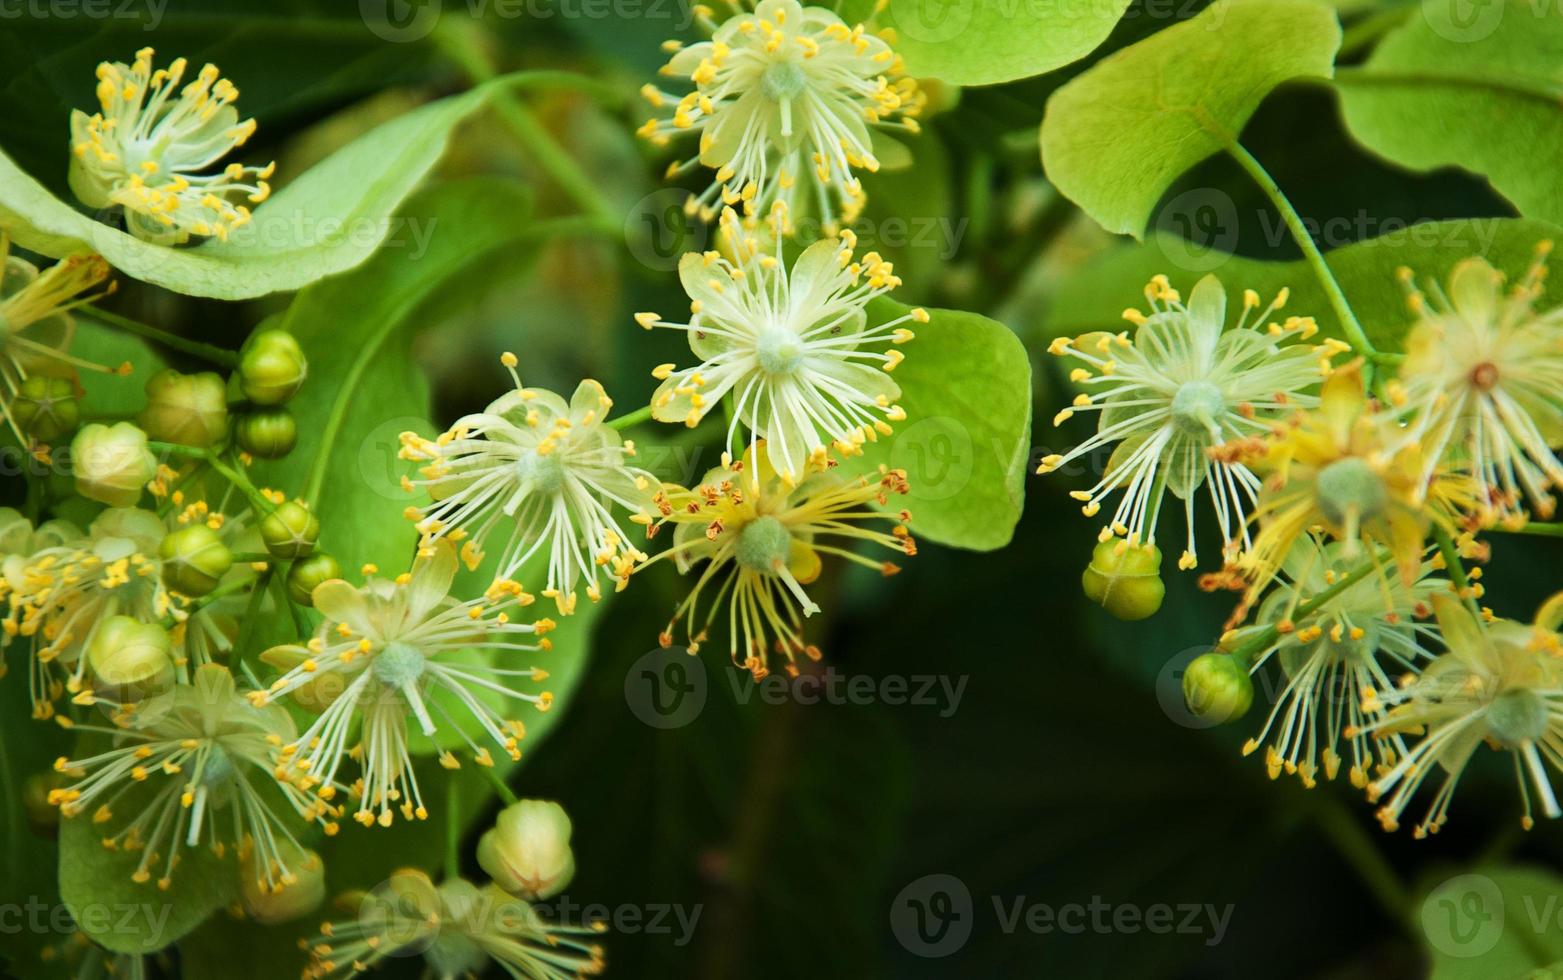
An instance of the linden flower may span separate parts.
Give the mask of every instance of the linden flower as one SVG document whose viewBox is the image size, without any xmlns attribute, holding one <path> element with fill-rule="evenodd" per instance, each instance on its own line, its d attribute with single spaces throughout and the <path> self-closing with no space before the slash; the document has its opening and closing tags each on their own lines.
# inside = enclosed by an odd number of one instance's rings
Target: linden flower
<svg viewBox="0 0 1563 980">
<path fill-rule="evenodd" d="M 1405 751 L 1399 736 L 1379 740 L 1372 750 L 1362 729 L 1367 720 L 1359 705 L 1359 692 L 1392 686 L 1383 660 L 1402 672 L 1416 670 L 1420 660 L 1432 657 L 1422 641 L 1437 638 L 1437 631 L 1423 621 L 1431 615 L 1431 595 L 1449 587 L 1446 581 L 1428 577 L 1431 570 L 1425 563 L 1414 583 L 1368 574 L 1355 579 L 1306 616 L 1295 616 L 1297 608 L 1343 580 L 1361 564 L 1344 558 L 1345 544 L 1302 538 L 1283 562 L 1282 581 L 1259 607 L 1256 627 L 1280 626 L 1280 636 L 1256 656 L 1249 672 L 1256 673 L 1272 658 L 1280 663 L 1286 681 L 1260 733 L 1243 746 L 1244 755 L 1251 753 L 1275 730 L 1275 737 L 1266 748 L 1266 765 L 1272 780 L 1283 770 L 1299 776 L 1306 787 L 1314 787 L 1321 754 L 1326 778 L 1334 780 L 1341 764 L 1342 731 L 1351 731 L 1349 779 L 1356 788 L 1366 787 L 1374 755 L 1383 772 Z"/>
<path fill-rule="evenodd" d="M 220 856 L 229 845 L 252 857 L 257 883 L 269 891 L 280 890 L 295 879 L 288 857 L 303 851 L 284 820 L 274 812 L 271 798 L 277 791 L 304 818 L 320 822 L 327 834 L 337 831 L 332 818 L 340 813 L 324 801 L 271 778 L 275 747 L 294 736 L 294 725 L 284 708 L 254 708 L 223 665 L 208 664 L 196 670 L 192 684 L 181 684 L 139 705 L 123 727 L 71 726 L 75 729 L 113 736 L 116 746 L 99 754 L 55 761 L 54 770 L 73 782 L 50 792 L 49 799 L 69 819 L 95 806 L 92 819 L 96 825 L 114 820 L 114 806 L 122 802 L 134 817 L 102 842 L 108 849 L 143 852 L 132 878 L 138 882 L 151 881 L 155 865 L 161 864 L 158 888 L 168 889 L 181 847 L 194 847 L 206 840 Z M 151 796 L 126 795 L 147 783 Z"/>
<path fill-rule="evenodd" d="M 1545 603 L 1533 627 L 1501 619 L 1486 625 L 1450 595 L 1434 596 L 1434 611 L 1448 651 L 1400 689 L 1385 687 L 1364 696 L 1366 710 L 1390 709 L 1385 716 L 1363 728 L 1368 734 L 1426 733 L 1395 766 L 1368 785 L 1370 801 L 1391 793 L 1377 814 L 1386 831 L 1397 829 L 1402 812 L 1428 775 L 1440 770 L 1446 775 L 1425 816 L 1413 831 L 1418 838 L 1437 831 L 1445 822 L 1457 781 L 1480 744 L 1511 753 L 1524 807 L 1523 827 L 1533 827 L 1530 792 L 1533 787 L 1547 818 L 1558 818 L 1560 810 L 1546 765 L 1563 770 L 1563 645 L 1556 631 L 1563 621 L 1563 593 Z"/>
<path fill-rule="evenodd" d="M 1316 397 L 1303 392 L 1330 373 L 1330 358 L 1346 347 L 1333 339 L 1316 346 L 1288 341 L 1309 339 L 1318 332 L 1313 318 L 1294 317 L 1259 328 L 1288 298 L 1285 289 L 1262 311 L 1257 293 L 1247 289 L 1237 325 L 1227 330 L 1227 297 L 1219 280 L 1209 275 L 1198 281 L 1186 305 L 1165 276 L 1156 276 L 1145 289 L 1151 315 L 1128 309 L 1123 316 L 1138 327 L 1134 335 L 1101 333 L 1054 340 L 1049 352 L 1084 362 L 1069 377 L 1088 389 L 1053 418 L 1056 426 L 1082 411 L 1100 411 L 1096 434 L 1067 453 L 1044 456 L 1037 472 L 1047 473 L 1117 443 L 1100 480 L 1090 489 L 1071 493 L 1093 517 L 1106 497 L 1121 490 L 1123 495 L 1101 538 L 1122 534 L 1133 544 L 1152 543 L 1166 490 L 1183 501 L 1189 536 L 1178 567 L 1189 570 L 1197 565 L 1193 512 L 1195 490 L 1207 485 L 1226 553 L 1248 542 L 1244 514 L 1258 494 L 1260 479 L 1222 447 L 1254 439 L 1285 411 L 1316 404 Z"/>
<path fill-rule="evenodd" d="M 693 588 L 675 612 L 659 642 L 671 646 L 673 624 L 685 616 L 690 653 L 697 652 L 725 598 L 729 613 L 732 661 L 763 678 L 770 648 L 787 659 L 786 672 L 796 676 L 795 656 L 802 652 L 815 661 L 821 657 L 818 648 L 803 641 L 801 620 L 819 610 L 802 587 L 819 577 L 823 554 L 833 554 L 891 575 L 900 570 L 895 564 L 873 560 L 848 547 L 855 539 L 913 556 L 917 546 L 904 525 L 911 517 L 905 510 L 889 514 L 870 505 L 887 506 L 890 493 L 908 493 L 904 471 L 881 468 L 878 478 L 845 479 L 828 468 L 813 471 L 794 487 L 772 467 L 766 442 L 752 447 L 742 460 L 712 470 L 693 491 L 668 484 L 657 498 L 663 521 L 675 524 L 673 544 L 651 560 L 672 556 L 681 573 L 705 561 Z M 695 627 L 700 598 L 709 586 L 715 589 L 705 621 Z M 871 519 L 897 522 L 890 533 L 858 525 Z"/>
<path fill-rule="evenodd" d="M 76 255 L 65 258 L 41 273 L 32 263 L 10 254 L 10 237 L 0 231 L 0 412 L 9 428 L 25 446 L 28 441 L 12 412 L 11 404 L 25 380 L 34 375 L 72 378 L 76 369 L 129 374 L 129 362 L 112 369 L 72 356 L 68 353 L 74 334 L 74 321 L 68 312 L 112 292 L 112 282 L 107 289 L 92 295 L 81 295 L 106 280 L 111 269 L 100 255 Z"/>
<path fill-rule="evenodd" d="M 652 373 L 663 382 L 651 400 L 655 419 L 694 426 L 725 397 L 731 395 L 736 410 L 727 429 L 730 446 L 740 423 L 751 430 L 751 443 L 767 439 L 771 463 L 784 478 L 794 481 L 826 460 L 828 444 L 844 455 L 860 452 L 861 443 L 891 431 L 888 423 L 907 417 L 895 400 L 901 391 L 889 375 L 905 357 L 899 350 L 885 346 L 905 344 L 915 336 L 903 324 L 928 322 L 928 314 L 919 308 L 870 327 L 866 304 L 901 284 L 891 264 L 872 251 L 854 262 L 855 237 L 851 232 L 807 247 L 787 272 L 778 235 L 776 256 L 763 252 L 756 238 L 743 230 L 734 211 L 726 209 L 720 225 L 731 260 L 716 252 L 685 254 L 680 263 L 680 277 L 692 303 L 689 323 L 669 322 L 648 311 L 635 317 L 642 326 L 685 330 L 692 350 L 703 362 L 681 371 L 666 363 Z"/>
<path fill-rule="evenodd" d="M 191 519 L 209 520 L 221 528 L 222 515 L 209 512 L 204 503 L 195 503 L 166 519 L 137 508 L 109 508 L 96 517 L 85 538 L 56 535 L 56 540 L 25 557 L 8 555 L 4 566 L 9 609 L 0 624 L 7 637 L 30 638 L 33 644 L 31 691 L 36 718 L 53 717 L 55 701 L 68 691 L 80 705 L 94 703 L 88 659 L 84 654 L 101 626 L 115 616 L 128 616 L 147 624 L 172 619 L 175 642 L 182 650 L 176 666 L 207 664 L 215 653 L 232 645 L 220 627 L 216 609 L 199 608 L 192 614 L 189 599 L 165 585 L 159 547 L 169 528 Z"/>
<path fill-rule="evenodd" d="M 1409 268 L 1399 272 L 1419 321 L 1408 336 L 1406 357 L 1390 390 L 1394 403 L 1411 419 L 1407 437 L 1420 441 L 1424 451 L 1423 479 L 1429 479 L 1435 467 L 1446 464 L 1469 474 L 1474 480 L 1479 515 L 1484 522 L 1523 520 L 1522 505 L 1527 497 L 1539 516 L 1550 517 L 1556 505 L 1550 490 L 1563 484 L 1563 465 L 1550 447 L 1563 444 L 1563 308 L 1537 313 L 1550 241 L 1537 247 L 1538 258 L 1520 282 L 1504 294 L 1504 276 L 1481 258 L 1463 259 L 1452 271 L 1447 296 L 1435 287 L 1433 304 L 1416 289 Z"/>
<path fill-rule="evenodd" d="M 1427 480 L 1420 453 L 1403 440 L 1392 418 L 1376 412 L 1365 395 L 1359 361 L 1337 372 L 1323 384 L 1318 409 L 1282 422 L 1262 444 L 1244 449 L 1259 457 L 1254 464 L 1266 474 L 1265 485 L 1251 519 L 1261 526 L 1250 549 L 1238 557 L 1236 567 L 1250 582 L 1250 598 L 1272 579 L 1300 536 L 1317 528 L 1343 543 L 1341 557 L 1355 559 L 1363 542 L 1386 547 L 1407 585 L 1415 581 L 1420 572 L 1425 539 L 1434 524 L 1452 533 L 1455 515 L 1473 502 L 1467 481 L 1439 469 Z"/>
<path fill-rule="evenodd" d="M 602 946 L 588 939 L 606 930 L 600 921 L 588 927 L 573 927 L 544 921 L 534 909 L 490 884 L 481 888 L 463 879 L 451 879 L 436 886 L 424 872 L 414 869 L 399 870 L 374 891 L 344 897 L 357 899 L 354 917 L 322 924 L 320 935 L 303 943 L 311 958 L 303 973 L 304 980 L 315 980 L 364 972 L 387 958 L 422 953 L 428 968 L 424 975 L 446 980 L 479 975 L 491 961 L 516 980 L 564 980 L 602 973 L 605 964 Z"/>
<path fill-rule="evenodd" d="M 717 199 L 729 207 L 742 202 L 749 215 L 767 213 L 775 202 L 794 207 L 814 201 L 827 230 L 835 228 L 837 216 L 850 225 L 866 199 L 853 167 L 875 172 L 880 166 L 872 150 L 871 126 L 918 132 L 916 119 L 926 100 L 884 39 L 867 33 L 863 26 L 848 27 L 833 11 L 788 0 L 760 0 L 753 13 L 741 12 L 717 28 L 711 40 L 684 47 L 674 40 L 663 45 L 673 56 L 661 73 L 691 81 L 695 90 L 679 97 L 648 84 L 640 91 L 656 110 L 672 109 L 670 115 L 649 120 L 637 133 L 659 147 L 687 131 L 700 133 L 699 154 L 668 169 L 671 177 L 700 163 L 717 171 L 712 185 L 689 201 L 686 210 L 713 218 Z"/>
<path fill-rule="evenodd" d="M 292 693 L 301 703 L 329 702 L 305 732 L 282 748 L 278 773 L 306 790 L 318 786 L 328 793 L 346 756 L 356 759 L 363 775 L 352 791 L 359 804 L 353 818 L 366 825 L 389 826 L 398 807 L 406 819 L 427 818 L 409 757 L 408 714 L 414 717 L 426 737 L 438 734 L 437 716 L 457 731 L 482 765 L 493 765 L 492 756 L 454 723 L 453 711 L 471 716 L 511 759 L 518 759 L 523 723 L 504 718 L 492 703 L 495 697 L 527 701 L 544 711 L 553 703 L 551 693 L 527 694 L 508 686 L 504 678 L 546 679 L 542 669 L 494 667 L 459 656 L 462 651 L 535 651 L 552 649 L 544 634 L 555 626 L 548 618 L 532 623 L 511 622 L 510 613 L 534 600 L 511 580 L 496 580 L 480 598 L 461 602 L 448 595 L 459 565 L 455 547 L 443 540 L 420 554 L 411 571 L 389 581 L 376 576 L 374 566 L 365 567 L 366 583 L 359 589 L 338 578 L 315 587 L 311 601 L 325 620 L 306 647 L 273 647 L 262 658 L 286 672 L 265 691 L 252 692 L 251 699 L 260 706 Z M 440 758 L 447 769 L 460 766 L 448 750 Z M 361 723 L 357 744 L 350 743 L 355 721 Z M 520 637 L 537 637 L 534 643 L 517 642 Z"/>
<path fill-rule="evenodd" d="M 442 539 L 461 543 L 461 556 L 472 569 L 482 561 L 484 543 L 497 537 L 503 541 L 498 576 L 510 578 L 533 556 L 544 551 L 549 559 L 547 586 L 541 594 L 554 599 L 561 614 L 572 614 L 577 603 L 576 585 L 584 579 L 588 598 L 601 599 L 600 578 L 606 573 L 620 590 L 626 585 L 634 563 L 647 557 L 633 546 L 612 512 L 615 504 L 645 519 L 652 485 L 650 474 L 625 464 L 635 448 L 605 422 L 612 403 L 597 381 L 583 380 L 568 403 L 550 391 L 523 387 L 514 369 L 516 358 L 508 353 L 502 358 L 517 387 L 488 406 L 483 413 L 466 416 L 433 441 L 409 432 L 402 432 L 400 458 L 422 462 L 419 480 L 404 479 L 405 488 L 425 487 L 435 502 L 424 507 L 408 507 L 407 516 L 416 521 L 426 549 Z"/>
<path fill-rule="evenodd" d="M 261 168 L 234 163 L 210 173 L 219 160 L 247 141 L 257 128 L 254 119 L 240 121 L 234 104 L 239 91 L 208 63 L 192 81 L 180 88 L 188 63 L 179 57 L 166 69 L 152 69 L 153 48 L 138 50 L 134 64 L 102 63 L 97 68 L 99 112 L 91 115 L 76 109 L 71 116 L 71 188 L 88 207 L 124 206 L 128 230 L 138 238 L 161 244 L 181 244 L 192 235 L 224 238 L 251 219 L 250 210 L 236 198 L 259 204 L 269 196 L 274 163 Z"/>
</svg>

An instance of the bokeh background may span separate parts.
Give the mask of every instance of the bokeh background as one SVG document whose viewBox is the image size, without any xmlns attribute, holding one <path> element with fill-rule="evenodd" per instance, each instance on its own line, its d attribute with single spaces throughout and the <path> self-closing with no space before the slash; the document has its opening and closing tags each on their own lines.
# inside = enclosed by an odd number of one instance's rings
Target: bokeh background
<svg viewBox="0 0 1563 980">
<path fill-rule="evenodd" d="M 1065 494 L 1087 476 L 1028 477 L 1025 514 L 1007 549 L 979 554 L 928 546 L 894 579 L 840 572 L 820 585 L 827 609 L 815 631 L 835 680 L 870 678 L 869 695 L 818 699 L 752 691 L 715 648 L 683 675 L 648 655 L 683 586 L 669 567 L 640 577 L 598 617 L 583 681 L 558 707 L 563 716 L 512 781 L 522 795 L 559 799 L 573 815 L 579 870 L 568 896 L 647 918 L 607 938 L 612 977 L 870 977 L 1417 978 L 1431 968 L 1420 896 L 1440 882 L 1490 860 L 1558 867 L 1563 841 L 1555 825 L 1522 836 L 1508 763 L 1495 752 L 1468 772 L 1448 830 L 1431 841 L 1384 835 L 1350 786 L 1268 782 L 1261 760 L 1238 754 L 1268 701 L 1237 726 L 1202 729 L 1181 709 L 1177 668 L 1216 636 L 1231 604 L 1169 569 L 1166 606 L 1148 623 L 1119 624 L 1083 599 L 1078 582 L 1097 529 Z M 479 408 L 504 388 L 498 353 L 518 350 L 528 384 L 567 390 L 583 375 L 601 379 L 623 407 L 642 403 L 654 387 L 648 367 L 686 355 L 678 335 L 635 328 L 634 310 L 681 308 L 676 256 L 706 243 L 660 175 L 667 161 L 632 137 L 643 116 L 633 92 L 662 64 L 659 41 L 691 34 L 684 0 L 528 0 L 527 4 L 172 0 L 163 8 L 124 0 L 123 15 L 63 17 L 56 6 L 6 6 L 0 25 L 0 147 L 64 197 L 68 110 L 92 104 L 92 67 L 145 46 L 221 66 L 261 125 L 246 158 L 276 157 L 283 180 L 379 121 L 470 84 L 473 52 L 493 69 L 558 68 L 587 73 L 624 95 L 617 106 L 569 92 L 528 98 L 538 116 L 623 218 L 623 237 L 558 241 L 528 253 L 490 255 L 425 305 L 414 351 L 433 382 L 439 423 Z M 1094 61 L 1202 6 L 1137 3 L 1104 47 L 1081 64 L 1034 80 L 962 92 L 940 87 L 910 169 L 869 177 L 863 241 L 896 261 L 904 301 L 979 311 L 1013 328 L 1035 359 L 1036 455 L 1078 442 L 1084 431 L 1049 424 L 1066 391 L 1044 348 L 1058 329 L 1112 324 L 1100 314 L 1139 303 L 1139 286 L 1114 266 L 1116 241 L 1051 190 L 1040 167 L 1037 130 L 1048 93 Z M 1379 161 L 1352 143 L 1329 90 L 1294 84 L 1269 97 L 1242 136 L 1307 218 L 1329 225 L 1334 248 L 1405 223 L 1514 214 L 1481 180 L 1451 170 L 1415 176 Z M 1181 289 L 1236 256 L 1282 262 L 1299 257 L 1273 212 L 1232 163 L 1203 164 L 1169 192 L 1153 226 L 1187 242 L 1185 265 L 1163 268 Z M 459 130 L 435 180 L 482 175 L 531 188 L 539 217 L 571 209 L 508 126 L 484 113 Z M 286 297 L 236 305 L 198 301 L 125 281 L 106 306 L 175 331 L 237 343 Z M 1524 619 L 1558 585 L 1556 548 L 1500 537 L 1486 583 L 1498 611 Z M 211 930 L 184 976 L 283 977 L 298 967 L 290 939 Z M 1088 925 L 1078 934 L 1004 927 L 1015 905 L 1173 906 L 1171 934 Z M 949 440 L 915 459 L 909 478 L 958 493 L 976 447 Z M 48 897 L 53 845 L 28 837 L 24 865 L 1 872 L 10 894 Z M 1404 6 L 1345 6 L 1348 64 Z M 392 836 L 381 858 L 437 867 L 440 841 Z M 717 447 L 689 437 L 672 463 L 691 479 L 716 462 Z M 24 941 L 6 969 L 21 979 L 51 975 Z M 7 726 L 5 752 L 19 759 L 46 735 Z M 647 705 L 676 686 L 690 696 L 670 718 Z M 7 821 L 20 821 L 14 782 L 7 780 Z M 684 936 L 671 909 L 700 916 Z M 394 419 L 394 403 L 356 407 Z M 412 960 L 384 975 L 416 975 Z"/>
</svg>

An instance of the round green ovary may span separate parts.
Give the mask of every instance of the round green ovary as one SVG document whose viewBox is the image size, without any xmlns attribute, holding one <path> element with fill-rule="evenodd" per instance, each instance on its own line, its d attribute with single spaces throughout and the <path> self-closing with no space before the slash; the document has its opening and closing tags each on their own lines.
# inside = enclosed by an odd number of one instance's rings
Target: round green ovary
<svg viewBox="0 0 1563 980">
<path fill-rule="evenodd" d="M 1507 692 L 1498 696 L 1487 709 L 1486 718 L 1488 729 L 1496 740 L 1508 747 L 1536 741 L 1547 733 L 1549 720 L 1547 704 L 1541 696 L 1526 688 Z"/>
<path fill-rule="evenodd" d="M 790 554 L 791 534 L 777 517 L 762 516 L 747 525 L 740 531 L 736 546 L 736 559 L 741 566 L 755 571 L 772 572 L 787 562 Z"/>
<path fill-rule="evenodd" d="M 374 658 L 371 665 L 375 678 L 386 685 L 398 687 L 416 681 L 422 674 L 425 668 L 425 659 L 422 653 L 412 646 L 398 642 L 392 642 L 383 648 Z"/>
<path fill-rule="evenodd" d="M 208 750 L 204 765 L 201 770 L 200 783 L 210 791 L 215 791 L 226 787 L 236 775 L 236 768 L 227 751 L 220 745 L 214 742 Z"/>
<path fill-rule="evenodd" d="M 521 481 L 530 481 L 538 491 L 546 493 L 556 492 L 562 486 L 564 478 L 564 467 L 556 453 L 542 454 L 532 451 L 528 451 L 518 458 L 515 464 L 517 474 Z"/>
<path fill-rule="evenodd" d="M 1171 413 L 1174 424 L 1179 430 L 1191 435 L 1210 435 L 1213 428 L 1226 411 L 1226 401 L 1219 388 L 1210 382 L 1195 381 L 1182 384 L 1174 395 L 1171 406 Z"/>
<path fill-rule="evenodd" d="M 1348 517 L 1354 512 L 1359 522 L 1370 521 L 1382 515 L 1388 505 L 1388 491 L 1382 479 L 1365 460 L 1358 457 L 1348 457 L 1329 464 L 1319 473 L 1316 483 L 1316 496 L 1321 511 L 1330 522 L 1337 525 L 1346 525 Z"/>
<path fill-rule="evenodd" d="M 790 373 L 797 368 L 803 357 L 803 347 L 800 337 L 794 331 L 784 328 L 770 328 L 761 333 L 756 346 L 756 352 L 760 367 L 768 374 L 777 375 Z"/>
<path fill-rule="evenodd" d="M 807 85 L 807 76 L 801 66 L 794 61 L 781 61 L 771 65 L 765 69 L 761 77 L 761 90 L 769 98 L 778 102 L 796 98 Z"/>
</svg>

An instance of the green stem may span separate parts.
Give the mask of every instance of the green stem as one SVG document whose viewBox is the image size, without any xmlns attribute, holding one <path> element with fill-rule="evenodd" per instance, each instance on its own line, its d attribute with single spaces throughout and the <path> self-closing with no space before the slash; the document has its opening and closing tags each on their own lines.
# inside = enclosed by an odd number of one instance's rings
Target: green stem
<svg viewBox="0 0 1563 980">
<path fill-rule="evenodd" d="M 446 801 L 444 817 L 446 824 L 446 844 L 444 864 L 444 875 L 447 880 L 453 880 L 460 876 L 460 856 L 459 849 L 461 832 L 460 823 L 460 781 L 450 777 L 446 781 Z"/>
<path fill-rule="evenodd" d="M 1451 580 L 1472 614 L 1481 620 L 1481 610 L 1471 592 L 1470 580 L 1453 540 L 1445 528 L 1435 523 L 1432 528 L 1432 533 Z"/>
<path fill-rule="evenodd" d="M 239 359 L 237 352 L 189 339 L 108 311 L 93 307 L 81 312 L 85 317 L 172 349 L 197 357 L 219 366 L 231 368 L 236 367 Z"/>
<path fill-rule="evenodd" d="M 1293 621 L 1300 620 L 1314 612 L 1356 582 L 1374 571 L 1378 566 L 1377 560 L 1371 560 L 1354 568 L 1309 600 L 1300 604 L 1292 614 Z M 1231 656 L 1246 668 L 1250 665 L 1253 657 L 1274 642 L 1281 632 L 1276 625 L 1270 625 L 1232 651 Z"/>
<path fill-rule="evenodd" d="M 605 423 L 608 427 L 618 430 L 623 430 L 650 420 L 652 416 L 652 406 L 647 405 L 626 414 L 610 419 Z"/>
<path fill-rule="evenodd" d="M 257 512 L 261 514 L 270 514 L 276 506 L 265 498 L 241 470 L 228 465 L 215 454 L 208 450 L 171 443 L 149 440 L 148 447 L 154 454 L 171 455 L 203 461 L 215 470 L 243 493 Z"/>
<path fill-rule="evenodd" d="M 504 802 L 508 806 L 519 802 L 519 798 L 493 766 L 478 766 L 479 769 L 491 783 Z"/>
<path fill-rule="evenodd" d="M 1538 101 L 1550 107 L 1556 107 L 1559 102 L 1563 102 L 1563 85 L 1543 78 L 1527 76 L 1493 74 L 1484 72 L 1456 71 L 1441 67 L 1435 71 L 1413 71 L 1393 72 L 1370 68 L 1342 68 L 1337 71 L 1334 79 L 1337 84 L 1369 86 L 1395 86 L 1421 88 L 1434 87 L 1446 88 L 1450 87 L 1485 89 L 1511 96 Z"/>
<path fill-rule="evenodd" d="M 1363 882 L 1391 920 L 1405 928 L 1411 928 L 1411 896 L 1399 876 L 1352 812 L 1345 807 L 1335 795 L 1321 792 L 1313 812 L 1320 829 Z"/>
<path fill-rule="evenodd" d="M 620 229 L 621 217 L 580 165 L 561 146 L 525 105 L 510 91 L 500 91 L 492 101 L 494 109 L 538 165 L 583 212 L 615 230 Z M 467 25 L 456 25 L 450 29 L 437 29 L 432 40 L 476 85 L 499 77 Z"/>
<path fill-rule="evenodd" d="M 1227 151 L 1260 187 L 1278 211 L 1320 282 L 1348 338 L 1360 352 L 1372 358 L 1378 353 L 1366 334 L 1351 307 L 1342 289 L 1297 212 L 1278 185 L 1256 158 L 1239 143 L 1232 141 L 1226 147 Z"/>
<path fill-rule="evenodd" d="M 1563 537 L 1563 523 L 1534 522 L 1532 521 L 1516 527 L 1506 527 L 1500 524 L 1492 527 L 1491 531 L 1547 537 Z"/>
<path fill-rule="evenodd" d="M 192 601 L 183 611 L 192 616 L 207 607 L 228 596 L 245 591 L 261 581 L 262 576 L 236 580 L 220 585 L 212 591 Z M 171 628 L 176 624 L 172 615 L 163 619 L 164 628 Z"/>
</svg>

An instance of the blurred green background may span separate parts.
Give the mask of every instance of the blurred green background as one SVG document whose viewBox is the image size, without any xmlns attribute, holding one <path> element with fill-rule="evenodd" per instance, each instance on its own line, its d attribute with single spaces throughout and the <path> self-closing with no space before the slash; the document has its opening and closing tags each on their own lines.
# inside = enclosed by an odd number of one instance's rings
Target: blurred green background
<svg viewBox="0 0 1563 980">
<path fill-rule="evenodd" d="M 1230 604 L 1170 571 L 1164 610 L 1148 623 L 1118 624 L 1083 600 L 1078 583 L 1097 529 L 1065 495 L 1082 477 L 1029 478 L 1025 515 L 1008 549 L 981 555 L 928 546 L 894 579 L 843 573 L 819 586 L 830 601 L 816 633 L 830 671 L 916 689 L 932 677 L 935 704 L 764 702 L 712 647 L 703 661 L 704 707 L 670 729 L 643 722 L 643 661 L 683 587 L 669 567 L 641 577 L 598 618 L 586 676 L 512 782 L 521 794 L 559 799 L 573 816 L 579 869 L 569 898 L 614 909 L 700 911 L 693 933 L 629 926 L 607 937 L 612 977 L 878 977 L 1411 978 L 1428 974 L 1419 896 L 1435 883 L 1489 860 L 1559 866 L 1563 837 L 1551 824 L 1521 836 L 1508 764 L 1495 752 L 1467 773 L 1450 828 L 1431 841 L 1384 835 L 1350 786 L 1267 782 L 1261 761 L 1237 751 L 1268 705 L 1226 730 L 1187 727 L 1177 699 L 1177 657 L 1214 639 Z M 636 329 L 635 310 L 682 308 L 675 257 L 705 243 L 660 177 L 665 162 L 632 137 L 643 116 L 633 94 L 662 61 L 657 44 L 688 25 L 682 0 L 390 5 L 396 24 L 342 2 L 173 0 L 161 8 L 126 2 L 127 17 L 10 16 L 0 22 L 0 147 L 63 196 L 68 110 L 91 105 L 93 66 L 153 44 L 161 56 L 216 62 L 241 90 L 240 110 L 261 123 L 246 159 L 278 158 L 281 181 L 363 130 L 420 102 L 467 87 L 473 57 L 498 70 L 554 67 L 587 73 L 624 93 L 617 107 L 565 92 L 531 100 L 539 117 L 624 218 L 623 240 L 568 240 L 479 262 L 427 304 L 414 351 L 433 382 L 439 424 L 483 406 L 506 385 L 497 354 L 519 350 L 527 384 L 570 390 L 580 376 L 598 377 L 623 407 L 642 403 L 653 387 L 649 366 L 685 355 L 681 337 Z M 1055 331 L 1139 302 L 1140 283 L 1101 263 L 1123 247 L 1050 190 L 1038 160 L 1037 129 L 1048 93 L 1085 66 L 1167 23 L 1168 5 L 1134 6 L 1106 45 L 1084 63 L 1038 79 L 960 92 L 941 88 L 911 169 L 871 177 L 863 241 L 896 261 L 903 301 L 974 310 L 1003 321 L 1038 355 Z M 1335 247 L 1405 222 L 1514 214 L 1482 181 L 1454 171 L 1412 176 L 1356 148 L 1327 89 L 1294 84 L 1268 99 L 1243 136 L 1308 219 L 1342 219 Z M 1184 290 L 1227 251 L 1255 259 L 1296 259 L 1273 213 L 1230 162 L 1205 163 L 1171 190 L 1155 228 L 1188 240 L 1201 268 L 1165 268 Z M 1004 929 L 1015 901 L 1059 906 L 1096 900 L 1112 906 L 1197 905 L 1231 912 L 1218 938 L 1201 910 L 1196 933 Z M 460 129 L 436 179 L 488 175 L 531 188 L 541 217 L 570 210 L 502 121 L 485 113 Z M 188 299 L 124 280 L 109 309 L 234 346 L 287 297 L 234 305 Z M 299 964 L 291 939 L 253 930 L 239 950 L 221 924 L 196 935 L 184 976 L 291 977 Z M 1498 612 L 1524 619 L 1557 584 L 1557 550 L 1525 539 L 1499 538 L 1486 583 Z M 934 874 L 954 876 L 969 895 L 968 937 L 923 957 L 905 931 Z M 1065 395 L 1052 363 L 1036 358 L 1036 455 L 1078 442 L 1084 431 L 1049 426 Z M 50 895 L 53 845 L 29 837 L 22 864 L 3 872 L 9 902 Z M 12 760 L 53 757 L 54 730 L 7 724 L 5 750 Z M 51 976 L 29 938 L 0 934 L 14 977 Z M 393 837 L 380 858 L 437 867 L 440 841 Z M 692 479 L 716 462 L 717 447 L 686 439 L 670 463 Z M 920 460 L 912 481 L 958 479 L 964 448 Z M 1395 7 L 1347 10 L 1348 26 L 1397 16 Z M 16 719 L 17 648 L 3 710 Z M 416 961 L 401 961 L 383 975 L 416 975 Z M 397 417 L 397 405 L 367 404 L 360 411 Z M 12 772 L 6 819 L 19 817 Z"/>
</svg>

